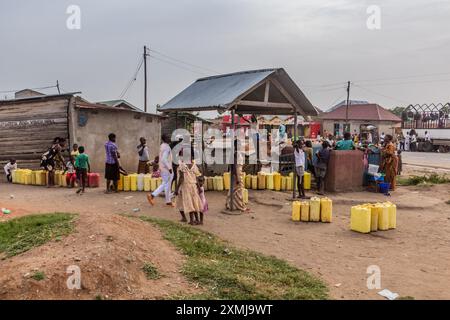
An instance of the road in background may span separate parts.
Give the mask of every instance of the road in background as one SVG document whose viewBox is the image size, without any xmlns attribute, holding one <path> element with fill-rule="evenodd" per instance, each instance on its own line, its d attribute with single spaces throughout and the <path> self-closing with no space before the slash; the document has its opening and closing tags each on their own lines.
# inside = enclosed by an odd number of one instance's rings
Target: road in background
<svg viewBox="0 0 450 320">
<path fill-rule="evenodd" d="M 403 164 L 419 166 L 424 167 L 438 168 L 449 169 L 450 171 L 450 153 L 436 153 L 414 152 L 402 152 L 402 160 Z"/>
</svg>

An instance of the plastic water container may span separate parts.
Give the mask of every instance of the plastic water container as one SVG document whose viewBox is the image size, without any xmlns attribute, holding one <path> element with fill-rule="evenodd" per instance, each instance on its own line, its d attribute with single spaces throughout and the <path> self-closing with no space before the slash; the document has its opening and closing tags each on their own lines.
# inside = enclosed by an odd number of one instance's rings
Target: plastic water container
<svg viewBox="0 0 450 320">
<path fill-rule="evenodd" d="M 287 181 L 288 177 L 282 176 L 281 179 L 281 191 L 286 191 L 287 189 Z"/>
<path fill-rule="evenodd" d="M 381 208 L 376 205 L 368 205 L 370 206 L 366 206 L 370 209 L 371 213 L 371 232 L 375 232 L 378 231 L 378 220 L 380 209 Z"/>
<path fill-rule="evenodd" d="M 144 191 L 144 179 L 145 175 L 143 174 L 139 174 L 137 178 L 137 190 L 140 191 Z"/>
<path fill-rule="evenodd" d="M 251 189 L 252 187 L 252 177 L 251 175 L 247 175 L 245 178 L 245 188 L 247 189 Z"/>
<path fill-rule="evenodd" d="M 304 201 L 306 202 L 301 202 L 301 221 L 306 222 L 308 222 L 310 218 L 310 206 L 309 202 Z"/>
<path fill-rule="evenodd" d="M 54 181 L 55 185 L 59 185 L 60 177 L 61 179 L 61 174 L 62 172 L 58 170 L 56 170 L 55 173 L 54 177 Z"/>
<path fill-rule="evenodd" d="M 274 173 L 273 177 L 274 183 L 274 190 L 276 191 L 280 191 L 281 189 L 282 180 L 282 176 L 278 173 Z"/>
<path fill-rule="evenodd" d="M 36 184 L 41 186 L 45 186 L 47 183 L 47 172 L 44 170 L 39 170 L 35 172 L 36 176 Z"/>
<path fill-rule="evenodd" d="M 24 184 L 27 185 L 32 185 L 32 175 L 33 175 L 31 170 L 24 172 Z"/>
<path fill-rule="evenodd" d="M 266 175 L 266 188 L 269 190 L 274 190 L 274 175 L 273 173 L 269 173 L 267 174 Z"/>
<path fill-rule="evenodd" d="M 311 173 L 307 172 L 304 173 L 303 181 L 304 189 L 306 190 L 310 190 L 311 188 Z"/>
<path fill-rule="evenodd" d="M 137 174 L 131 174 L 129 175 L 130 177 L 130 191 L 137 191 Z"/>
<path fill-rule="evenodd" d="M 118 181 L 118 189 L 119 191 L 123 191 L 124 189 L 124 175 L 120 174 L 120 177 Z"/>
<path fill-rule="evenodd" d="M 389 229 L 395 229 L 396 227 L 396 205 L 391 203 L 392 202 L 386 202 L 386 206 L 388 207 L 389 217 Z"/>
<path fill-rule="evenodd" d="M 369 163 L 368 172 L 369 174 L 374 175 L 377 173 L 378 173 L 379 167 L 378 165 L 370 164 Z"/>
<path fill-rule="evenodd" d="M 266 174 L 262 172 L 258 172 L 258 177 L 257 175 L 258 181 L 258 189 L 260 190 L 264 190 L 266 187 Z"/>
<path fill-rule="evenodd" d="M 380 207 L 379 211 L 378 222 L 378 230 L 384 231 L 389 230 L 389 207 L 384 204 L 378 204 L 379 208 Z"/>
<path fill-rule="evenodd" d="M 370 233 L 371 229 L 371 213 L 370 209 L 364 206 L 355 206 L 351 208 L 351 230 L 362 233 Z"/>
<path fill-rule="evenodd" d="M 124 176 L 123 183 L 123 191 L 127 191 L 126 192 L 131 190 L 131 177 L 129 174 L 128 176 Z"/>
<path fill-rule="evenodd" d="M 315 222 L 320 222 L 321 201 L 320 199 L 321 198 L 314 197 L 310 199 L 310 221 Z"/>
<path fill-rule="evenodd" d="M 294 201 L 292 204 L 292 220 L 295 221 L 300 221 L 301 209 L 301 202 L 297 201 Z"/>
<path fill-rule="evenodd" d="M 18 183 L 16 182 L 17 180 L 17 171 L 19 170 L 12 170 L 11 174 L 12 182 L 14 183 Z"/>
<path fill-rule="evenodd" d="M 287 176 L 286 182 L 287 180 L 286 184 L 286 188 L 288 191 L 292 191 L 293 189 L 293 179 L 290 175 L 288 178 Z"/>
<path fill-rule="evenodd" d="M 221 176 L 215 176 L 214 179 L 214 190 L 217 191 L 222 191 L 224 190 L 223 177 Z"/>
<path fill-rule="evenodd" d="M 162 183 L 162 178 L 160 177 L 158 178 L 156 178 L 156 187 L 158 188 Z"/>
<path fill-rule="evenodd" d="M 384 183 L 380 183 L 379 186 L 380 193 L 386 194 L 389 193 L 390 185 L 390 183 L 382 182 Z"/>
<path fill-rule="evenodd" d="M 35 171 L 32 171 L 31 174 L 31 183 L 32 185 L 36 185 L 36 176 Z"/>
<path fill-rule="evenodd" d="M 151 176 L 150 174 L 146 174 L 144 177 L 144 191 L 149 192 L 151 191 Z"/>
<path fill-rule="evenodd" d="M 63 187 L 67 187 L 67 177 L 68 173 L 65 173 L 61 175 L 60 181 L 60 185 Z"/>
<path fill-rule="evenodd" d="M 321 222 L 330 223 L 332 222 L 332 201 L 331 199 L 324 197 L 326 198 L 321 198 Z"/>
<path fill-rule="evenodd" d="M 157 178 L 151 178 L 150 183 L 150 191 L 152 191 L 152 192 L 156 190 L 157 188 Z"/>
<path fill-rule="evenodd" d="M 211 191 L 215 190 L 214 189 L 214 177 L 206 177 L 207 185 L 207 189 Z"/>
<path fill-rule="evenodd" d="M 249 198 L 248 189 L 243 189 L 243 200 L 244 204 L 248 204 L 249 202 Z"/>
<path fill-rule="evenodd" d="M 100 185 L 100 174 L 98 173 L 89 173 L 88 175 L 89 187 L 92 188 L 98 188 Z"/>
<path fill-rule="evenodd" d="M 230 190 L 231 179 L 231 175 L 230 172 L 226 172 L 223 174 L 224 188 L 226 190 Z"/>
<path fill-rule="evenodd" d="M 258 176 L 254 175 L 256 176 L 251 176 L 251 189 L 254 190 L 258 190 Z"/>
</svg>

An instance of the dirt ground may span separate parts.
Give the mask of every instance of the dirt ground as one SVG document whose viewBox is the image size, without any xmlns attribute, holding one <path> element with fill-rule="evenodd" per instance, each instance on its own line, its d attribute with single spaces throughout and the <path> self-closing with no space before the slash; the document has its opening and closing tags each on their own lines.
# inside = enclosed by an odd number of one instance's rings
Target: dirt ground
<svg viewBox="0 0 450 320">
<path fill-rule="evenodd" d="M 332 299 L 382 299 L 375 290 L 367 289 L 367 268 L 372 265 L 381 267 L 381 286 L 404 296 L 411 296 L 417 299 L 450 299 L 450 206 L 444 202 L 450 199 L 450 184 L 424 187 L 401 187 L 389 197 L 379 194 L 364 192 L 329 195 L 333 200 L 333 224 L 311 223 L 295 223 L 290 220 L 291 210 L 290 194 L 270 191 L 250 191 L 250 207 L 253 213 L 234 216 L 222 214 L 226 193 L 207 192 L 210 211 L 206 217 L 206 224 L 199 228 L 211 232 L 241 248 L 247 248 L 283 259 L 321 278 L 329 285 Z M 178 271 L 183 259 L 161 236 L 157 230 L 140 222 L 112 215 L 118 213 L 153 216 L 173 220 L 179 220 L 176 210 L 163 206 L 162 197 L 153 208 L 147 204 L 144 193 L 122 193 L 115 195 L 105 195 L 102 189 L 89 189 L 86 195 L 76 196 L 73 190 L 60 188 L 50 189 L 39 187 L 0 184 L 0 206 L 12 209 L 13 213 L 8 218 L 33 213 L 44 213 L 58 211 L 79 213 L 78 232 L 61 241 L 48 244 L 19 256 L 0 262 L 0 298 L 16 297 L 31 298 L 39 296 L 33 290 L 41 290 L 48 285 L 58 286 L 49 281 L 38 283 L 26 280 L 23 275 L 37 267 L 61 280 L 58 285 L 65 284 L 65 268 L 74 262 L 75 258 L 81 259 L 82 269 L 91 270 L 93 276 L 87 276 L 89 289 L 86 296 L 77 297 L 63 290 L 53 290 L 52 298 L 92 298 L 93 293 L 100 290 L 98 285 L 108 281 L 111 298 L 154 298 L 182 291 L 196 291 L 195 287 L 182 278 Z M 350 207 L 357 203 L 387 201 L 397 203 L 397 229 L 365 235 L 349 231 Z M 139 269 L 144 260 L 150 260 L 168 275 L 150 286 Z M 117 274 L 113 277 L 121 282 L 116 284 L 101 271 L 111 267 Z M 132 252 L 136 262 L 129 266 L 126 258 Z M 416 173 L 415 169 L 406 168 L 405 174 Z M 134 276 L 128 280 L 124 270 Z M 131 287 L 132 294 L 123 289 Z M 108 236 L 112 236 L 114 241 L 108 241 Z M 114 292 L 114 285 L 121 288 Z M 7 291 L 17 287 L 14 292 Z"/>
</svg>

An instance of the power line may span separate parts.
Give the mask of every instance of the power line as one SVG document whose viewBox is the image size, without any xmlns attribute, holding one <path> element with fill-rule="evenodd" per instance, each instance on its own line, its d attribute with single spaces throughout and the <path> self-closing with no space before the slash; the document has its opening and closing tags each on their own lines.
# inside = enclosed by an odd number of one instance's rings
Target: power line
<svg viewBox="0 0 450 320">
<path fill-rule="evenodd" d="M 208 68 L 200 66 L 184 61 L 180 59 L 175 58 L 161 52 L 153 49 L 149 49 L 149 51 L 154 53 L 157 54 L 158 54 L 167 59 L 172 60 L 179 63 L 184 64 L 191 67 L 205 71 L 214 73 L 218 74 L 222 73 L 221 72 Z"/>
<path fill-rule="evenodd" d="M 399 99 L 389 96 L 383 94 L 372 90 L 364 87 L 360 85 L 356 84 L 352 82 L 352 85 L 359 88 L 364 90 L 368 92 L 385 98 L 399 102 L 403 103 L 407 103 L 409 102 Z"/>
<path fill-rule="evenodd" d="M 58 86 L 54 85 L 52 86 L 41 87 L 35 88 L 28 88 L 26 89 L 33 90 L 42 90 L 46 89 L 55 88 Z M 22 90 L 24 89 L 20 89 L 16 90 L 12 90 L 0 91 L 0 93 L 10 93 L 17 92 Z"/>
<path fill-rule="evenodd" d="M 144 58 L 142 57 L 140 57 L 138 65 L 132 77 L 129 81 L 125 87 L 122 91 L 120 95 L 119 99 L 122 99 L 126 94 L 136 80 L 137 78 L 137 76 L 144 62 Z"/>
<path fill-rule="evenodd" d="M 439 76 L 446 75 L 450 75 L 450 72 L 444 72 L 442 73 L 434 73 L 417 75 L 413 75 L 397 77 L 383 78 L 374 79 L 360 80 L 356 80 L 354 81 L 361 82 L 370 82 L 396 80 L 410 79 L 426 77 Z"/>
<path fill-rule="evenodd" d="M 190 72 L 205 76 L 208 76 L 209 74 L 192 69 L 176 63 L 172 62 L 168 60 L 162 59 L 162 58 L 151 55 L 150 56 L 150 57 L 162 62 L 166 63 L 170 65 L 175 66 L 179 68 L 183 69 Z"/>
</svg>

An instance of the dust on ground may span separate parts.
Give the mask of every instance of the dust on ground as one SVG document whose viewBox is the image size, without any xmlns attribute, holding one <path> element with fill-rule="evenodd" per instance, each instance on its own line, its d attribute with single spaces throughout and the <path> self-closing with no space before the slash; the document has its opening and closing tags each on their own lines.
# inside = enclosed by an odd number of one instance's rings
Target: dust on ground
<svg viewBox="0 0 450 320">
<path fill-rule="evenodd" d="M 401 187 L 389 197 L 369 192 L 359 192 L 328 195 L 333 199 L 333 223 L 295 223 L 290 220 L 291 210 L 290 193 L 266 191 L 250 191 L 250 207 L 253 213 L 234 216 L 221 214 L 224 207 L 225 192 L 206 192 L 210 210 L 206 216 L 205 225 L 198 228 L 211 232 L 241 248 L 247 248 L 283 259 L 321 278 L 329 285 L 332 299 L 381 299 L 376 292 L 367 288 L 367 267 L 374 265 L 381 267 L 381 286 L 404 296 L 411 296 L 417 299 L 450 299 L 450 264 L 449 260 L 450 228 L 450 205 L 445 203 L 450 197 L 450 184 L 421 187 Z M 78 233 L 70 236 L 59 243 L 51 243 L 9 260 L 0 261 L 2 289 L 10 280 L 13 285 L 22 286 L 16 293 L 26 297 L 37 297 L 31 290 L 42 290 L 52 283 L 32 284 L 23 279 L 24 274 L 35 267 L 58 277 L 66 277 L 65 268 L 74 262 L 74 257 L 80 257 L 83 268 L 97 270 L 90 280 L 89 297 L 98 290 L 103 281 L 109 282 L 112 289 L 116 284 L 122 289 L 110 295 L 115 298 L 143 298 L 162 297 L 166 294 L 195 289 L 185 281 L 177 271 L 182 263 L 183 257 L 165 242 L 157 230 L 139 222 L 112 214 L 148 215 L 177 221 L 179 217 L 175 209 L 165 207 L 161 197 L 153 208 L 147 204 L 144 192 L 123 193 L 107 195 L 100 189 L 89 189 L 85 195 L 76 196 L 74 190 L 62 188 L 50 189 L 39 187 L 2 184 L 0 190 L 0 206 L 10 208 L 14 211 L 8 218 L 30 213 L 65 212 L 79 213 Z M 349 230 L 350 207 L 354 204 L 388 200 L 398 205 L 397 230 L 367 234 L 359 234 Z M 145 287 L 149 282 L 142 278 L 138 281 L 127 280 L 124 273 L 127 257 L 135 247 L 141 248 L 135 257 L 138 262 L 134 266 L 133 280 L 144 275 L 138 270 L 144 260 L 149 259 L 168 273 L 167 277 L 160 280 L 160 291 Z M 76 298 L 75 294 L 65 293 L 63 289 L 55 291 L 49 298 Z M 99 263 L 107 269 L 116 265 L 114 278 L 107 278 L 99 268 Z M 128 284 L 136 294 L 129 294 L 126 289 Z M 115 240 L 109 244 L 106 239 L 110 234 Z M 111 248 L 111 243 L 122 243 L 118 248 Z M 12 297 L 3 291 L 1 297 Z M 89 237 L 95 233 L 95 241 Z"/>
</svg>

